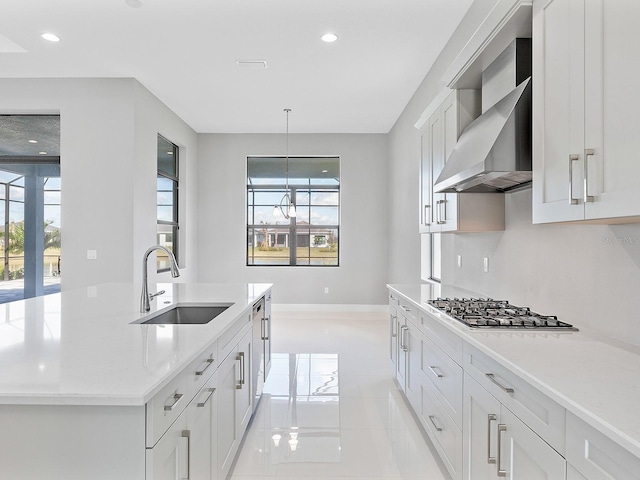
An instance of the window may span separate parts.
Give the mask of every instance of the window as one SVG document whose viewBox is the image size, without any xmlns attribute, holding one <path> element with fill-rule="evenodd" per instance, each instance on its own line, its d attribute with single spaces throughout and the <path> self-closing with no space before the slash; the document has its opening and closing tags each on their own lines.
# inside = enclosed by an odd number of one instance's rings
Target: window
<svg viewBox="0 0 640 480">
<path fill-rule="evenodd" d="M 177 146 L 158 134 L 157 149 L 157 244 L 165 247 L 173 253 L 177 260 L 179 260 L 178 235 L 179 228 L 178 215 L 178 172 L 179 150 Z M 162 251 L 157 251 L 157 272 L 169 271 L 170 267 L 168 257 Z"/>
<path fill-rule="evenodd" d="M 339 200 L 340 186 L 339 157 L 288 157 L 288 179 L 286 157 L 248 157 L 247 164 L 247 266 L 339 266 Z M 288 219 L 284 217 L 279 206 L 285 194 L 287 183 L 296 208 L 297 215 Z"/>
</svg>

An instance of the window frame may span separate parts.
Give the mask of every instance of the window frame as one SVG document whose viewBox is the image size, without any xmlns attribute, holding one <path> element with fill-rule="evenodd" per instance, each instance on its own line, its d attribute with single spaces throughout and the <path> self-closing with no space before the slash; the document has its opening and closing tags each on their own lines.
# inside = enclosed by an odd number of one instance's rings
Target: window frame
<svg viewBox="0 0 640 480">
<path fill-rule="evenodd" d="M 179 208 L 179 201 L 180 181 L 179 183 L 180 147 L 158 132 L 157 140 L 163 140 L 172 146 L 172 154 L 175 174 L 172 174 L 160 168 L 160 152 L 158 148 L 157 157 L 156 196 L 159 191 L 157 183 L 159 178 L 170 180 L 173 186 L 172 199 L 173 203 L 172 207 L 172 217 L 174 220 L 169 221 L 160 219 L 156 210 L 157 221 L 156 232 L 157 243 L 160 243 L 158 239 L 159 231 L 159 226 L 171 227 L 172 231 L 172 252 L 180 266 L 180 254 L 179 233 L 180 229 Z M 162 273 L 170 270 L 169 264 L 164 268 L 157 267 L 157 272 Z M 156 209 L 160 205 L 156 198 Z"/>
<path fill-rule="evenodd" d="M 245 265 L 249 267 L 340 267 L 340 257 L 341 203 L 340 198 L 341 186 L 340 175 L 341 159 L 339 155 L 296 155 L 288 158 L 311 160 L 318 159 L 336 158 L 338 165 L 338 171 L 337 184 L 330 185 L 319 183 L 311 183 L 311 177 L 304 177 L 309 181 L 304 184 L 293 182 L 289 178 L 289 190 L 295 204 L 298 215 L 290 219 L 288 224 L 263 224 L 249 223 L 252 219 L 255 223 L 255 207 L 269 207 L 273 208 L 273 204 L 256 204 L 254 199 L 250 202 L 251 195 L 261 191 L 276 193 L 278 197 L 284 195 L 286 187 L 285 175 L 282 176 L 282 183 L 269 183 L 252 185 L 249 176 L 249 159 L 275 159 L 284 158 L 280 155 L 249 155 L 246 159 L 246 169 L 245 224 L 246 228 L 245 251 Z M 272 234 L 279 235 L 278 230 L 284 230 L 288 236 L 289 254 L 288 263 L 255 263 L 256 256 L 250 254 L 250 250 L 255 253 L 255 246 L 249 239 L 255 239 L 255 231 L 262 228 L 275 230 Z M 337 193 L 337 203 L 331 206 L 337 208 L 337 224 L 311 224 L 311 208 L 323 205 L 313 205 L 310 197 L 308 205 L 299 203 L 297 197 L 298 193 L 307 191 L 311 195 L 315 192 L 329 191 Z M 314 230 L 318 231 L 327 230 L 337 238 L 335 257 L 329 257 L 336 263 L 326 264 L 311 264 L 312 260 L 320 258 L 311 256 L 311 236 Z M 309 256 L 298 257 L 297 239 L 299 235 L 304 234 L 308 231 L 309 239 Z M 299 224 L 300 211 L 308 208 L 309 216 L 309 224 Z M 306 259 L 309 263 L 299 263 L 301 259 Z M 253 215 L 251 220 L 249 214 L 251 207 Z"/>
</svg>

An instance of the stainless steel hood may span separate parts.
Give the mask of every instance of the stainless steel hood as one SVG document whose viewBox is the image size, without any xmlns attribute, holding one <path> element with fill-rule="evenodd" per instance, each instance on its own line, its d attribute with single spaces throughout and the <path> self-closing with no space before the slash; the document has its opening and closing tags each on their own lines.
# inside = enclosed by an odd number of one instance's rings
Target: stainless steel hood
<svg viewBox="0 0 640 480">
<path fill-rule="evenodd" d="M 532 178 L 531 129 L 531 77 L 523 79 L 521 65 L 527 65 L 527 55 L 518 55 L 519 51 L 530 47 L 529 39 L 517 39 L 510 47 L 505 50 L 487 70 L 489 80 L 486 85 L 483 72 L 483 103 L 486 89 L 488 98 L 502 98 L 488 109 L 464 130 L 434 185 L 434 192 L 504 192 L 530 182 Z M 506 95 L 499 94 L 500 89 L 508 88 Z M 515 87 L 516 79 L 523 80 Z M 505 77 L 510 79 L 505 86 Z"/>
</svg>

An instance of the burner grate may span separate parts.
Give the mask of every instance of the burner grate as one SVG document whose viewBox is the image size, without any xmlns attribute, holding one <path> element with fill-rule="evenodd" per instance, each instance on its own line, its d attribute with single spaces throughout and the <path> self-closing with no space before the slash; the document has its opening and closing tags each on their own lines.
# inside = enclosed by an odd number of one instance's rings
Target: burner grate
<svg viewBox="0 0 640 480">
<path fill-rule="evenodd" d="M 531 311 L 528 307 L 522 307 L 511 305 L 508 301 L 488 299 L 470 298 L 439 298 L 428 301 L 429 304 L 453 318 L 471 327 L 478 328 L 504 328 L 527 329 L 542 329 L 553 330 L 557 329 L 576 330 L 572 325 L 558 320 L 556 316 L 541 315 Z"/>
</svg>

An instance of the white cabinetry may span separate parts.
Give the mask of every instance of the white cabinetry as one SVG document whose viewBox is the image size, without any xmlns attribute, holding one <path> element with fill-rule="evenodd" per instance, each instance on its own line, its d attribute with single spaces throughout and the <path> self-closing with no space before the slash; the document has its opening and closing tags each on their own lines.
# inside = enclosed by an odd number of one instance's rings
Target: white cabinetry
<svg viewBox="0 0 640 480">
<path fill-rule="evenodd" d="M 466 373 L 465 378 L 464 411 L 464 480 L 485 480 L 504 477 L 516 480 L 561 480 L 565 478 L 566 463 L 565 459 L 474 379 Z"/>
<path fill-rule="evenodd" d="M 420 213 L 419 231 L 425 233 L 504 230 L 504 196 L 497 194 L 466 194 L 434 193 L 433 184 L 442 170 L 464 128 L 480 115 L 480 98 L 478 90 L 453 90 L 426 121 L 421 137 Z"/>
<path fill-rule="evenodd" d="M 602 433 L 572 414 L 567 414 L 567 461 L 575 471 L 570 478 L 582 479 L 578 474 L 582 474 L 582 478 L 604 480 L 640 480 L 640 459 L 636 457 L 608 438 Z"/>
<path fill-rule="evenodd" d="M 636 131 L 636 119 L 640 104 L 640 97 L 636 93 L 636 79 L 640 69 L 640 58 L 635 52 L 634 46 L 640 38 L 636 27 L 640 12 L 640 2 L 609 0 L 535 0 L 533 15 L 533 98 L 534 104 L 533 217 L 534 223 L 573 221 L 596 221 L 611 223 L 640 221 L 640 185 L 636 180 L 640 174 L 640 163 L 636 160 L 640 147 L 640 137 Z"/>
<path fill-rule="evenodd" d="M 250 365 L 252 331 L 251 326 L 251 317 L 246 325 L 227 345 L 232 345 L 223 348 L 228 351 L 219 368 L 218 377 L 218 400 L 217 421 L 218 431 L 217 454 L 217 472 L 220 479 L 225 478 L 230 469 L 244 432 L 251 416 L 252 406 L 251 402 L 252 398 L 250 375 L 251 370 Z"/>
</svg>

